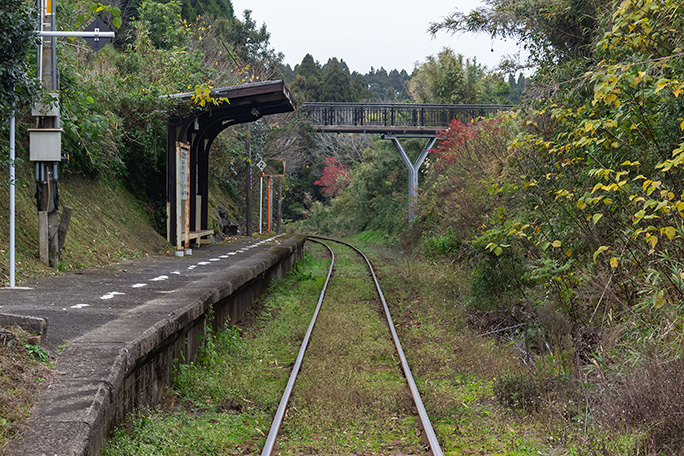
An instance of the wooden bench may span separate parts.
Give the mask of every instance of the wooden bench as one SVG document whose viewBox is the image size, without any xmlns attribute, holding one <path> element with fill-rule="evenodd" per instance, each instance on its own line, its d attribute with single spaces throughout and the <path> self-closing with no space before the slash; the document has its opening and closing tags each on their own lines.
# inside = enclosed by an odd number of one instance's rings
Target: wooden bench
<svg viewBox="0 0 684 456">
<path fill-rule="evenodd" d="M 208 230 L 190 231 L 188 236 L 191 243 L 194 247 L 198 247 L 202 244 L 208 244 L 210 239 L 202 239 L 214 234 L 214 230 Z M 185 233 L 181 233 L 181 238 L 182 242 L 185 242 Z"/>
</svg>

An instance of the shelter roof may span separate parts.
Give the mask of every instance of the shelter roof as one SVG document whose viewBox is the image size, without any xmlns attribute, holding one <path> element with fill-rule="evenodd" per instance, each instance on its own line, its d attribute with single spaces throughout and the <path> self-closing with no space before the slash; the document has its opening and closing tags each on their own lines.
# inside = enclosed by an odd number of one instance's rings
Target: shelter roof
<svg viewBox="0 0 684 456">
<path fill-rule="evenodd" d="M 296 107 L 292 95 L 282 79 L 217 88 L 213 89 L 210 93 L 212 99 L 228 98 L 229 103 L 222 103 L 216 106 L 210 108 L 212 118 L 216 116 L 233 124 L 251 122 L 263 116 L 295 111 Z M 186 101 L 191 100 L 195 92 L 174 94 L 169 96 Z"/>
</svg>

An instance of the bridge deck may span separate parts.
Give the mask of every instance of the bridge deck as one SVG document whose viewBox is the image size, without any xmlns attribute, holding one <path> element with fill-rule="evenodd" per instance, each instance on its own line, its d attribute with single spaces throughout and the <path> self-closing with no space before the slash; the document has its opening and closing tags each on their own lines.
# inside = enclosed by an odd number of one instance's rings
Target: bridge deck
<svg viewBox="0 0 684 456">
<path fill-rule="evenodd" d="M 468 104 L 454 105 L 361 103 L 305 103 L 301 108 L 307 113 L 313 124 L 314 128 L 317 132 L 344 133 L 416 134 L 434 134 L 447 129 L 452 119 L 457 119 L 466 122 L 482 117 L 489 117 L 501 111 L 511 109 L 511 105 L 472 105 Z"/>
</svg>

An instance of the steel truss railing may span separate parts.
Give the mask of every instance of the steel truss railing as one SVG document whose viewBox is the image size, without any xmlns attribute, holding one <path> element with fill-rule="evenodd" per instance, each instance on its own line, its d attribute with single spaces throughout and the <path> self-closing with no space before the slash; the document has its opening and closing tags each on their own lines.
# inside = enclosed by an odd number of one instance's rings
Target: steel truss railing
<svg viewBox="0 0 684 456">
<path fill-rule="evenodd" d="M 452 119 L 456 119 L 466 122 L 479 117 L 489 117 L 501 111 L 511 109 L 511 105 L 482 105 L 466 104 L 454 105 L 414 104 L 354 103 L 306 103 L 301 107 L 308 115 L 315 126 L 383 127 L 407 127 L 446 128 Z"/>
</svg>

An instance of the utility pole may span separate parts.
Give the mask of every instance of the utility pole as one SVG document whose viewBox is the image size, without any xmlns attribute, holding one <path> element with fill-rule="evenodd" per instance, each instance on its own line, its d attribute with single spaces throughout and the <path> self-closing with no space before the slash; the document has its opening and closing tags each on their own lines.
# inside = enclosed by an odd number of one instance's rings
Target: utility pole
<svg viewBox="0 0 684 456">
<path fill-rule="evenodd" d="M 108 31 L 99 18 L 93 23 L 91 31 L 68 32 L 56 30 L 56 0 L 36 0 L 37 8 L 39 12 L 39 26 L 38 33 L 40 40 L 37 51 L 37 75 L 49 95 L 46 99 L 34 104 L 32 114 L 35 119 L 35 128 L 29 129 L 30 141 L 30 160 L 35 163 L 36 201 L 39 219 L 39 250 L 41 260 L 48 266 L 58 268 L 61 247 L 59 231 L 64 236 L 66 232 L 66 225 L 60 228 L 59 209 L 58 166 L 64 158 L 61 149 L 61 138 L 59 92 L 59 80 L 57 67 L 56 38 L 76 36 L 92 39 L 88 42 L 96 51 L 114 37 L 114 33 Z M 64 224 L 68 224 L 70 212 L 66 210 Z"/>
<path fill-rule="evenodd" d="M 59 213 L 58 164 L 61 160 L 61 134 L 58 95 L 59 87 L 56 60 L 56 37 L 42 35 L 56 30 L 55 6 L 54 0 L 38 0 L 40 42 L 37 54 L 37 73 L 51 100 L 43 103 L 37 103 L 31 111 L 36 121 L 35 128 L 30 129 L 30 159 L 35 162 L 36 200 L 39 222 L 39 248 L 41 260 L 47 265 L 57 268 L 59 264 L 58 237 L 57 233 Z"/>
</svg>

